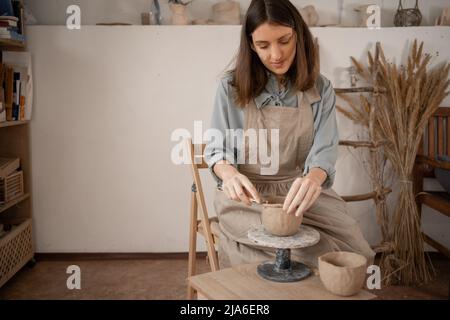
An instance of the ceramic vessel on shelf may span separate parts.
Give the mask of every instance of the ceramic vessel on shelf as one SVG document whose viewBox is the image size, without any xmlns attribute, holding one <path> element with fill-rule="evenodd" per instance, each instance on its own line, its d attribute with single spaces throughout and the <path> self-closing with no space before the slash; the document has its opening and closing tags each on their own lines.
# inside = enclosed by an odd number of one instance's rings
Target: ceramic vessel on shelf
<svg viewBox="0 0 450 320">
<path fill-rule="evenodd" d="M 241 24 L 240 11 L 240 6 L 239 2 L 234 1 L 230 0 L 225 0 L 227 1 L 222 1 L 212 6 L 213 16 L 213 20 L 215 24 L 222 25 L 237 25 Z"/>
<path fill-rule="evenodd" d="M 317 25 L 319 20 L 319 16 L 314 6 L 312 5 L 308 5 L 299 10 L 302 17 L 306 24 L 311 27 Z"/>
<path fill-rule="evenodd" d="M 188 17 L 187 10 L 187 6 L 190 2 L 185 3 L 180 0 L 169 0 L 169 7 L 172 13 L 171 24 L 174 25 L 186 25 L 191 24 L 191 23 Z"/>
<path fill-rule="evenodd" d="M 450 26 L 450 7 L 446 7 L 448 8 L 444 8 L 442 13 L 436 20 L 435 25 L 438 26 Z"/>
<path fill-rule="evenodd" d="M 402 5 L 402 0 L 399 0 L 399 5 L 394 20 L 394 25 L 398 27 L 419 26 L 421 25 L 422 17 L 422 15 L 419 9 L 418 2 L 418 0 L 416 0 L 415 6 L 414 8 L 410 8 L 404 9 Z"/>
</svg>

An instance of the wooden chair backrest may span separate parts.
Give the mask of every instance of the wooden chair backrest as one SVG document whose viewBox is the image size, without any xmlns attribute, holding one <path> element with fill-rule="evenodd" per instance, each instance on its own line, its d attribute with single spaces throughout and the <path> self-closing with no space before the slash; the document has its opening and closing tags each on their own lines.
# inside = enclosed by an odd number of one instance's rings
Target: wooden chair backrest
<svg viewBox="0 0 450 320">
<path fill-rule="evenodd" d="M 193 198 L 195 210 L 194 216 L 195 224 L 197 221 L 197 205 L 200 210 L 200 220 L 203 225 L 208 255 L 212 271 L 216 271 L 219 270 L 219 265 L 217 257 L 215 253 L 214 241 L 210 223 L 208 211 L 206 206 L 202 183 L 200 178 L 199 169 L 207 169 L 208 167 L 204 158 L 204 154 L 205 144 L 193 144 L 191 139 L 187 139 L 186 142 L 188 150 L 190 154 L 191 165 L 191 169 L 193 181 L 192 191 L 194 195 Z"/>
<path fill-rule="evenodd" d="M 440 107 L 430 119 L 426 128 L 423 140 L 419 148 L 418 154 L 426 156 L 432 159 L 436 159 L 436 155 L 445 155 L 450 156 L 450 107 Z"/>
<path fill-rule="evenodd" d="M 198 169 L 207 169 L 208 167 L 207 163 L 205 161 L 204 156 L 204 152 L 206 145 L 207 144 L 194 144 L 193 145 L 192 140 L 188 139 L 188 148 L 190 148 L 191 160 L 193 165 Z"/>
</svg>

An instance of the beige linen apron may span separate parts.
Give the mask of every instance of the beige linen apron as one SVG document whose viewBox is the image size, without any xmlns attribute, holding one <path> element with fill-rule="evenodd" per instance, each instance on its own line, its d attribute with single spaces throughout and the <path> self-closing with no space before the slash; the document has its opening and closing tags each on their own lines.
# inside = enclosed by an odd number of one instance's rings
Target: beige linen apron
<svg viewBox="0 0 450 320">
<path fill-rule="evenodd" d="M 259 159 L 257 164 L 243 164 L 238 166 L 238 170 L 249 178 L 261 195 L 287 195 L 291 185 L 296 178 L 302 176 L 305 162 L 311 148 L 314 137 L 313 116 L 311 104 L 320 100 L 316 86 L 304 92 L 298 92 L 298 107 L 276 106 L 268 106 L 258 109 L 253 100 L 245 109 L 245 129 L 268 129 L 268 150 L 270 150 L 270 129 L 279 129 L 279 172 L 275 175 L 261 175 Z M 346 203 L 336 193 L 333 188 L 323 190 L 315 202 L 304 215 L 303 224 L 311 226 L 319 232 L 321 237 L 320 242 L 314 246 L 308 248 L 291 250 L 292 259 L 300 261 L 312 267 L 317 267 L 319 256 L 330 251 L 348 251 L 360 253 L 368 258 L 370 265 L 373 261 L 374 252 L 364 238 L 356 221 L 348 213 Z M 223 191 L 216 190 L 214 205 L 219 221 L 220 230 L 218 254 L 220 267 L 224 268 L 241 264 L 260 262 L 273 259 L 275 250 L 254 245 L 247 237 L 248 230 L 254 225 L 261 224 L 261 214 L 262 206 L 256 204 L 249 206 L 237 201 L 229 200 Z M 245 147 L 246 163 L 248 160 L 249 148 L 246 142 Z"/>
</svg>

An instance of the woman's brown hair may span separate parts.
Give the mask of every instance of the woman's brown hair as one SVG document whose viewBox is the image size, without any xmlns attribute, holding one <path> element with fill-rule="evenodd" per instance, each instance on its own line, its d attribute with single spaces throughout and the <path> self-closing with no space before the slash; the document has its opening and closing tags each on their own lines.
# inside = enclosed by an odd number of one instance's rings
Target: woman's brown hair
<svg viewBox="0 0 450 320">
<path fill-rule="evenodd" d="M 319 71 L 316 46 L 315 48 L 313 37 L 307 25 L 294 5 L 288 0 L 252 0 L 245 17 L 245 20 L 242 28 L 239 52 L 236 57 L 236 64 L 234 69 L 230 71 L 233 75 L 233 79 L 231 84 L 236 90 L 236 95 L 235 99 L 236 103 L 242 107 L 246 106 L 251 100 L 262 92 L 268 80 L 267 70 L 256 53 L 251 47 L 252 41 L 252 33 L 263 23 L 277 24 L 293 28 L 296 35 L 297 42 L 296 47 L 296 55 L 291 67 L 286 74 L 294 89 L 300 91 L 305 91 L 311 88 L 314 84 L 317 78 Z"/>
</svg>

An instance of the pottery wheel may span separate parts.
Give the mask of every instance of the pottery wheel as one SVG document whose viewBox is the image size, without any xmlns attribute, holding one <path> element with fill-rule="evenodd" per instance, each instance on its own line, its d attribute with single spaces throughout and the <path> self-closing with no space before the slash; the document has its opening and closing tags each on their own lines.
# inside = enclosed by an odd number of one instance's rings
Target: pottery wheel
<svg viewBox="0 0 450 320">
<path fill-rule="evenodd" d="M 248 231 L 248 238 L 257 244 L 266 247 L 274 248 L 279 249 L 295 249 L 309 247 L 314 245 L 318 243 L 320 239 L 320 235 L 319 232 L 312 228 L 307 226 L 301 225 L 298 232 L 292 236 L 285 237 L 281 237 L 277 236 L 271 234 L 266 231 L 263 225 L 259 225 L 252 228 Z"/>
<path fill-rule="evenodd" d="M 257 270 L 258 274 L 265 279 L 276 282 L 295 282 L 304 279 L 310 275 L 311 271 L 305 264 L 290 260 L 291 249 L 298 249 L 312 246 L 318 243 L 320 239 L 320 234 L 314 229 L 307 226 L 301 225 L 298 232 L 295 235 L 287 237 L 281 237 L 272 235 L 267 232 L 262 224 L 249 229 L 248 238 L 256 244 L 277 249 L 275 261 L 269 261 L 258 265 Z"/>
</svg>

